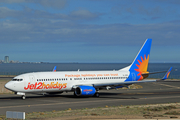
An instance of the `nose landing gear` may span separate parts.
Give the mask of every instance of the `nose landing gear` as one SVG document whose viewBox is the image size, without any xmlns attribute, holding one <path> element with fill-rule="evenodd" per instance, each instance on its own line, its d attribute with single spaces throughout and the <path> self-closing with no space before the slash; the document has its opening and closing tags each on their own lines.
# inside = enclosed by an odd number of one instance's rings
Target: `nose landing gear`
<svg viewBox="0 0 180 120">
<path fill-rule="evenodd" d="M 26 96 L 24 95 L 21 97 L 24 101 L 26 98 Z"/>
</svg>

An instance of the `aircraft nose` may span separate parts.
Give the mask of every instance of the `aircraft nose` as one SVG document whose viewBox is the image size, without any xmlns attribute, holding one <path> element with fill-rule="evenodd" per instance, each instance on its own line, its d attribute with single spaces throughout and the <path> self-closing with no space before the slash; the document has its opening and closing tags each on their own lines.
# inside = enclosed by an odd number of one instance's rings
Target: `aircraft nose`
<svg viewBox="0 0 180 120">
<path fill-rule="evenodd" d="M 9 82 L 7 83 L 6 83 L 4 87 L 5 87 L 5 88 L 10 90 L 12 86 L 12 84 L 13 83 Z"/>
</svg>

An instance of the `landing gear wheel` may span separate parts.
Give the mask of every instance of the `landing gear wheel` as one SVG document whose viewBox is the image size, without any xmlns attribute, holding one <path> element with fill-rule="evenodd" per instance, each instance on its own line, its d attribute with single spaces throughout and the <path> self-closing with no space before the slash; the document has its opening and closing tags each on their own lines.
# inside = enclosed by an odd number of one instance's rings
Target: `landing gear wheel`
<svg viewBox="0 0 180 120">
<path fill-rule="evenodd" d="M 25 94 L 24 96 L 23 94 L 22 99 L 25 100 L 26 98 Z"/>
<path fill-rule="evenodd" d="M 99 93 L 95 93 L 94 96 L 95 97 L 99 97 L 100 96 Z"/>
</svg>

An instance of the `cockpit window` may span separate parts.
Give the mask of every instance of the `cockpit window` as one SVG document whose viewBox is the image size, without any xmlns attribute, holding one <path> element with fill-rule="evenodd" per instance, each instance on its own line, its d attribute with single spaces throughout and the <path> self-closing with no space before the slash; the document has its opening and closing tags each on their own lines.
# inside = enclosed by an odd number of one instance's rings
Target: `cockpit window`
<svg viewBox="0 0 180 120">
<path fill-rule="evenodd" d="M 23 79 L 14 79 L 11 81 L 23 81 Z"/>
</svg>

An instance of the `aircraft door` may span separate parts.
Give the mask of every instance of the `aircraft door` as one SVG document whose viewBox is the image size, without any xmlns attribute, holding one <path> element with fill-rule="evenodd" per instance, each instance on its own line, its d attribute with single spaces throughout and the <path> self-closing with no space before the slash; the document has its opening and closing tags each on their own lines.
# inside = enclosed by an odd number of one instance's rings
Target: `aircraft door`
<svg viewBox="0 0 180 120">
<path fill-rule="evenodd" d="M 23 77 L 24 87 L 27 87 L 29 82 L 30 82 L 30 78 L 29 80 L 28 76 L 25 76 Z"/>
<path fill-rule="evenodd" d="M 31 75 L 28 77 L 30 78 L 30 82 L 31 84 L 35 84 L 35 77 Z"/>
</svg>

